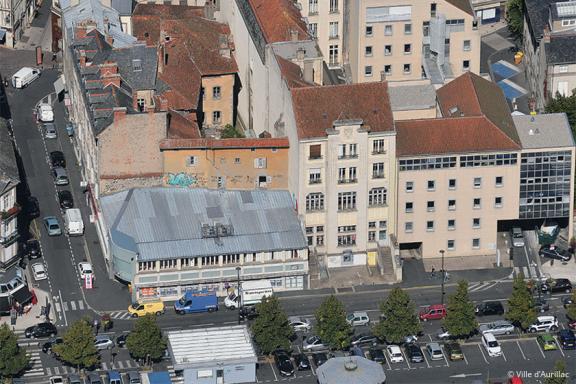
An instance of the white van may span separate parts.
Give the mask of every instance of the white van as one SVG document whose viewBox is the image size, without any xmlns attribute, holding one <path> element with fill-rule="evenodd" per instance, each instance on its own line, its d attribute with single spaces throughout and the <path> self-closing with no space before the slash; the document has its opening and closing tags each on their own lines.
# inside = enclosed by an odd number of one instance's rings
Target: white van
<svg viewBox="0 0 576 384">
<path fill-rule="evenodd" d="M 23 67 L 17 72 L 12 76 L 12 86 L 19 89 L 24 88 L 35 80 L 40 77 L 41 72 L 39 69 L 28 67 Z"/>
<path fill-rule="evenodd" d="M 36 110 L 38 120 L 42 122 L 53 122 L 54 120 L 54 114 L 52 106 L 49 104 L 44 103 L 40 103 L 37 107 L 37 112 Z"/>
<path fill-rule="evenodd" d="M 66 209 L 64 219 L 65 229 L 67 233 L 71 236 L 76 235 L 83 235 L 84 231 L 84 224 L 81 215 L 80 209 L 76 208 L 72 208 L 70 209 Z"/>
<path fill-rule="evenodd" d="M 487 351 L 489 356 L 492 357 L 501 356 L 502 352 L 501 347 L 493 334 L 489 332 L 482 334 L 482 343 Z"/>
<path fill-rule="evenodd" d="M 273 289 L 270 280 L 255 280 L 253 281 L 246 281 L 241 283 L 241 294 L 239 297 L 236 291 L 229 294 L 224 300 L 225 306 L 229 309 L 235 309 L 239 307 L 254 305 L 262 302 L 263 297 L 269 297 L 273 295 Z"/>
</svg>

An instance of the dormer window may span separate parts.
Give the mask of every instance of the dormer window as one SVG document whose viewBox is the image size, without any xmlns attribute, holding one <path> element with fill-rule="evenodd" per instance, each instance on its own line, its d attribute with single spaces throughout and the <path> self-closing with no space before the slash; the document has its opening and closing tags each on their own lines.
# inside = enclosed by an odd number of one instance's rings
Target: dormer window
<svg viewBox="0 0 576 384">
<path fill-rule="evenodd" d="M 132 62 L 132 67 L 134 72 L 137 72 L 142 71 L 142 61 L 139 59 L 133 59 Z"/>
</svg>

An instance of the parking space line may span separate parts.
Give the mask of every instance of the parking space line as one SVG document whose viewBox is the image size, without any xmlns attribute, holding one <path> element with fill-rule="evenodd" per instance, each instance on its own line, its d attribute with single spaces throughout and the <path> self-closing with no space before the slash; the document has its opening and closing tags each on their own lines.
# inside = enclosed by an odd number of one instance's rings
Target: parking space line
<svg viewBox="0 0 576 384">
<path fill-rule="evenodd" d="M 485 354 L 484 356 L 484 352 L 483 352 L 481 347 L 480 344 L 477 344 L 478 347 L 484 359 L 487 364 L 490 364 L 488 360 L 487 361 Z"/>
<path fill-rule="evenodd" d="M 501 348 L 501 352 L 503 357 L 506 363 L 507 361 L 503 348 L 501 346 L 500 350 Z"/>
<path fill-rule="evenodd" d="M 553 336 L 556 343 L 558 347 L 558 349 L 561 353 L 563 357 L 566 357 L 562 349 L 561 345 L 556 336 Z"/>
<path fill-rule="evenodd" d="M 450 365 L 447 358 L 446 357 L 445 349 L 444 349 L 442 345 L 440 346 L 442 353 L 443 357 L 446 363 L 446 366 L 449 367 Z"/>
<path fill-rule="evenodd" d="M 543 358 L 547 358 L 546 357 L 542 349 L 536 339 L 533 339 L 533 340 L 537 345 L 538 349 L 541 353 Z"/>
<path fill-rule="evenodd" d="M 464 358 L 464 360 L 467 366 L 469 364 L 467 360 L 466 356 L 463 350 L 462 349 L 462 354 Z"/>
<path fill-rule="evenodd" d="M 314 376 L 316 376 L 317 375 L 314 368 L 314 364 L 312 364 L 308 355 L 305 356 L 309 359 L 308 360 L 311 368 L 311 370 Z"/>
<path fill-rule="evenodd" d="M 518 340 L 516 340 L 516 343 L 522 355 L 525 360 L 529 360 L 530 359 L 526 358 L 526 356 L 523 351 Z"/>
<path fill-rule="evenodd" d="M 392 369 L 387 357 L 387 353 L 388 352 L 384 351 L 384 355 L 386 363 L 386 366 L 387 364 L 389 370 L 393 370 Z"/>
<path fill-rule="evenodd" d="M 424 348 L 420 348 L 423 355 L 424 359 L 425 360 L 428 367 L 428 368 L 432 368 L 431 367 L 426 357 L 426 352 L 422 349 Z"/>
<path fill-rule="evenodd" d="M 279 381 L 274 369 L 274 368 L 271 362 L 270 361 L 268 362 L 273 372 L 275 379 L 275 381 Z"/>
<path fill-rule="evenodd" d="M 408 369 L 412 369 L 409 363 L 409 358 L 408 360 L 407 356 L 401 348 L 400 350 L 402 355 L 405 360 L 408 367 Z"/>
</svg>

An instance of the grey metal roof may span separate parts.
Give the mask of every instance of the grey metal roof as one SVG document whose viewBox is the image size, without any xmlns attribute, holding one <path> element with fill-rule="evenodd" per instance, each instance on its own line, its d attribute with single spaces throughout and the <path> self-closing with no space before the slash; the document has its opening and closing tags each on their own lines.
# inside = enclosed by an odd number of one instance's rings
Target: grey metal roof
<svg viewBox="0 0 576 384">
<path fill-rule="evenodd" d="M 576 62 L 576 34 L 572 34 L 568 35 L 564 35 L 560 36 L 556 35 L 551 36 L 550 42 L 545 43 L 546 58 L 547 64 L 570 64 Z"/>
<path fill-rule="evenodd" d="M 9 132 L 8 123 L 5 119 L 0 117 L 0 195 L 4 193 L 8 189 L 10 189 L 15 186 L 20 182 L 13 144 Z"/>
<path fill-rule="evenodd" d="M 528 21 L 530 31 L 532 35 L 531 37 L 534 44 L 538 43 L 542 37 L 550 15 L 550 5 L 555 3 L 558 0 L 525 0 L 526 17 Z"/>
<path fill-rule="evenodd" d="M 293 41 L 281 42 L 273 43 L 272 46 L 274 53 L 284 58 L 284 59 L 291 60 L 297 58 L 297 53 L 299 49 L 304 49 L 304 56 L 307 58 L 316 58 L 321 56 L 322 54 L 319 48 L 316 40 L 302 40 L 300 41 Z"/>
<path fill-rule="evenodd" d="M 392 86 L 388 87 L 390 100 L 392 111 L 412 110 L 432 108 L 436 106 L 436 94 L 435 87 L 431 84 L 426 84 L 422 85 Z"/>
<path fill-rule="evenodd" d="M 555 148 L 556 147 L 571 147 L 575 146 L 573 135 L 565 113 L 556 113 L 552 114 L 542 114 L 533 116 L 525 115 L 512 115 L 521 143 L 523 149 Z"/>
<path fill-rule="evenodd" d="M 210 368 L 217 365 L 227 364 L 250 363 L 257 363 L 257 356 L 248 330 L 245 325 L 234 325 L 236 326 L 204 328 L 167 332 L 168 345 L 172 358 L 172 363 L 176 369 L 180 369 L 198 367 Z"/>
<path fill-rule="evenodd" d="M 317 378 L 319 384 L 380 384 L 386 382 L 386 376 L 382 365 L 376 362 L 367 359 L 363 357 L 353 356 L 347 357 L 335 357 L 329 360 L 317 368 Z"/>
<path fill-rule="evenodd" d="M 132 15 L 133 7 L 133 1 L 131 0 L 112 0 L 111 3 L 111 7 L 119 12 L 120 16 L 130 16 Z"/>
<path fill-rule="evenodd" d="M 133 90 L 150 90 L 155 88 L 157 69 L 157 52 L 155 47 L 148 47 L 144 44 L 133 44 L 135 45 L 121 49 L 111 51 L 110 55 L 108 59 L 117 63 L 119 72 L 123 80 L 125 80 Z M 139 60 L 140 70 L 135 70 L 138 68 L 135 64 L 134 60 Z"/>
<path fill-rule="evenodd" d="M 164 188 L 143 188 L 101 197 L 101 202 L 103 213 L 111 235 L 111 241 L 119 246 L 138 253 L 138 261 L 145 261 L 214 255 L 298 249 L 305 249 L 307 245 L 300 222 L 297 217 L 291 195 L 286 191 L 269 191 L 265 190 L 247 191 Z M 204 224 L 213 225 L 217 224 L 232 225 L 234 235 L 215 238 L 202 238 L 202 228 Z"/>
</svg>

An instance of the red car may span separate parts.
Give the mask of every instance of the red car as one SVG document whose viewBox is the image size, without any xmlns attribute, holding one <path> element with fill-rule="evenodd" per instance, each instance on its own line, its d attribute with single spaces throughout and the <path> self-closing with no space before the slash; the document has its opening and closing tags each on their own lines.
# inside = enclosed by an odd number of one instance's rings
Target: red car
<svg viewBox="0 0 576 384">
<path fill-rule="evenodd" d="M 435 305 L 431 305 L 425 308 L 419 313 L 419 317 L 422 321 L 442 319 L 446 316 L 446 309 L 445 305 L 437 304 Z"/>
</svg>

